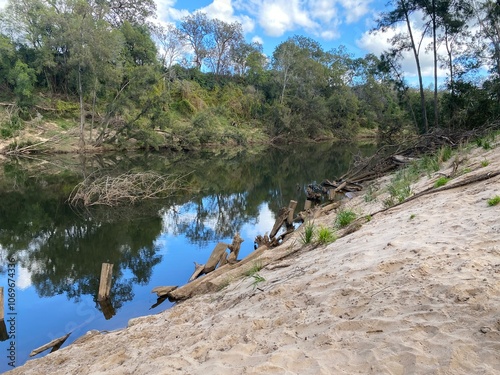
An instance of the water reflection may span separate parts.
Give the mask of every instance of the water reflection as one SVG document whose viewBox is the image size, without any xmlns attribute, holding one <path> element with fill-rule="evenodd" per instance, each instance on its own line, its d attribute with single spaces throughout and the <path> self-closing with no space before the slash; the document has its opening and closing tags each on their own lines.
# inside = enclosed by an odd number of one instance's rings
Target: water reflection
<svg viewBox="0 0 500 375">
<path fill-rule="evenodd" d="M 305 199 L 303 188 L 309 183 L 327 178 L 332 180 L 344 173 L 355 153 L 370 154 L 374 151 L 372 146 L 359 147 L 344 145 L 318 144 L 267 150 L 213 153 L 117 154 L 89 158 L 65 156 L 40 162 L 15 160 L 2 164 L 0 174 L 0 274 L 6 275 L 7 258 L 14 257 L 18 260 L 18 288 L 33 288 L 39 298 L 54 298 L 60 295 L 76 304 L 87 304 L 87 297 L 92 298 L 95 308 L 102 312 L 97 300 L 101 263 L 114 263 L 110 303 L 117 312 L 137 297 L 138 290 L 151 290 L 152 270 L 160 266 L 164 275 L 177 275 L 177 285 L 183 284 L 192 272 L 177 267 L 175 263 L 186 254 L 186 248 L 193 245 L 206 252 L 197 254 L 201 259 L 187 259 L 188 263 L 205 261 L 215 242 L 230 238 L 244 226 L 251 227 L 257 225 L 262 213 L 275 214 L 292 199 L 297 200 L 301 208 Z M 86 176 L 97 170 L 112 175 L 130 171 L 152 170 L 164 174 L 188 175 L 187 182 L 198 193 L 181 193 L 166 200 L 150 201 L 117 209 L 103 208 L 76 211 L 68 206 L 66 201 L 74 186 Z M 245 241 L 250 247 L 256 234 L 250 231 Z"/>
</svg>

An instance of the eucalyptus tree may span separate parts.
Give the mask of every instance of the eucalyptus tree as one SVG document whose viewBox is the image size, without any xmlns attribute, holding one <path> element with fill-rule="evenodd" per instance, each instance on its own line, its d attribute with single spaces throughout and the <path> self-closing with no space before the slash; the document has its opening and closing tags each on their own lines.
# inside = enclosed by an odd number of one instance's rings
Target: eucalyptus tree
<svg viewBox="0 0 500 375">
<path fill-rule="evenodd" d="M 203 64 L 204 59 L 208 56 L 208 38 L 211 32 L 210 22 L 206 14 L 201 12 L 195 12 L 194 14 L 184 17 L 181 21 L 179 28 L 183 36 L 192 49 L 194 55 L 193 62 L 198 69 L 200 70 Z"/>
<path fill-rule="evenodd" d="M 152 33 L 158 45 L 158 55 L 160 63 L 167 71 L 177 62 L 182 58 L 186 45 L 181 33 L 173 24 L 168 24 L 165 26 L 154 26 L 152 29 Z"/>
<path fill-rule="evenodd" d="M 423 130 L 428 133 L 429 129 L 427 114 L 426 104 L 421 65 L 421 44 L 425 34 L 425 30 L 421 34 L 418 40 L 412 22 L 412 18 L 415 13 L 420 10 L 419 4 L 414 0 L 391 0 L 390 5 L 392 9 L 381 14 L 377 21 L 377 27 L 373 30 L 380 30 L 385 31 L 390 28 L 394 29 L 403 24 L 406 28 L 406 32 L 402 31 L 393 36 L 390 41 L 393 47 L 387 53 L 394 59 L 401 59 L 403 51 L 411 50 L 415 61 L 418 77 Z"/>
<path fill-rule="evenodd" d="M 263 52 L 263 48 L 262 44 L 256 42 L 248 43 L 241 41 L 242 42 L 235 44 L 231 50 L 231 62 L 233 75 L 244 76 L 250 74 L 250 72 L 257 74 L 263 74 L 267 63 L 267 59 Z"/>
<path fill-rule="evenodd" d="M 89 4 L 94 8 L 106 9 L 105 18 L 109 23 L 115 27 L 118 27 L 125 22 L 128 22 L 135 25 L 142 25 L 147 24 L 149 18 L 154 16 L 156 12 L 156 4 L 154 0 L 88 0 Z"/>
<path fill-rule="evenodd" d="M 479 50 L 480 57 L 486 60 L 486 65 L 490 65 L 492 73 L 494 73 L 500 80 L 500 3 L 497 1 L 487 0 L 478 2 L 471 0 L 473 5 L 475 14 L 479 25 L 479 29 L 477 39 L 480 41 Z M 483 51 L 487 52 L 485 56 Z"/>
<path fill-rule="evenodd" d="M 208 22 L 209 25 L 210 35 L 212 43 L 209 44 L 207 55 L 209 64 L 213 73 L 217 76 L 229 73 L 231 65 L 232 51 L 238 48 L 240 44 L 244 43 L 242 26 L 239 22 L 228 23 L 218 19 L 213 19 Z"/>
</svg>

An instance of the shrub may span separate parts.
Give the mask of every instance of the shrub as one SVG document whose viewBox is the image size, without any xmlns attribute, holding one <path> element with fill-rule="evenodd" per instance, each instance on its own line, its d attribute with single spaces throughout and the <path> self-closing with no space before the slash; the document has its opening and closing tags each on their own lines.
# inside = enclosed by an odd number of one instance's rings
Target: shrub
<svg viewBox="0 0 500 375">
<path fill-rule="evenodd" d="M 342 210 L 338 212 L 336 219 L 336 225 L 341 228 L 346 226 L 350 224 L 352 221 L 356 219 L 356 215 L 353 211 L 349 210 Z"/>
</svg>

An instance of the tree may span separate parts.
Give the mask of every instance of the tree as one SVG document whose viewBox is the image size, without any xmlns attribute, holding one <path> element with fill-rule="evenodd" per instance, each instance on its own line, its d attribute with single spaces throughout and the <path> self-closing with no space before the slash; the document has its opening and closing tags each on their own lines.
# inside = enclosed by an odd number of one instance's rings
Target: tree
<svg viewBox="0 0 500 375">
<path fill-rule="evenodd" d="M 152 31 L 153 34 L 159 46 L 158 53 L 160 62 L 163 67 L 168 70 L 179 60 L 185 47 L 185 42 L 179 30 L 173 24 L 167 24 L 167 27 L 159 26 L 155 26 Z"/>
<path fill-rule="evenodd" d="M 417 70 L 419 86 L 421 111 L 424 131 L 428 132 L 429 130 L 426 107 L 420 59 L 420 50 L 421 44 L 425 31 L 421 36 L 420 41 L 417 41 L 414 35 L 414 31 L 412 26 L 411 17 L 419 8 L 418 4 L 409 0 L 392 0 L 390 4 L 394 7 L 391 11 L 382 13 L 377 22 L 377 27 L 373 30 L 380 30 L 384 31 L 390 28 L 395 28 L 402 23 L 406 26 L 406 33 L 402 32 L 398 33 L 391 39 L 392 47 L 390 53 L 395 59 L 400 59 L 403 51 L 411 50 L 413 54 Z"/>
<path fill-rule="evenodd" d="M 231 65 L 231 51 L 237 48 L 244 40 L 242 28 L 241 24 L 237 22 L 231 23 L 227 23 L 217 19 L 209 21 L 209 27 L 213 41 L 213 45 L 208 49 L 208 60 L 214 74 L 217 76 L 228 73 Z"/>
<path fill-rule="evenodd" d="M 203 65 L 203 61 L 208 55 L 207 37 L 210 33 L 210 23 L 205 13 L 195 12 L 194 14 L 184 17 L 180 24 L 180 30 L 185 39 L 191 47 L 194 55 L 193 62 L 199 71 Z"/>
</svg>

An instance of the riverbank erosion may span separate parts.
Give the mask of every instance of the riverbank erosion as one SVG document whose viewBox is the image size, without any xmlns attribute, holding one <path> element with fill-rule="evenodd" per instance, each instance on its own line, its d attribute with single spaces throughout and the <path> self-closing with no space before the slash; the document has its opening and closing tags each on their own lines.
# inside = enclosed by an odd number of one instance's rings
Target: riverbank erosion
<svg viewBox="0 0 500 375">
<path fill-rule="evenodd" d="M 127 328 L 111 332 L 89 332 L 70 345 L 44 357 L 30 361 L 8 374 L 312 374 L 364 373 L 368 374 L 500 374 L 500 204 L 491 206 L 491 198 L 500 195 L 500 146 L 491 150 L 477 149 L 464 151 L 458 168 L 462 171 L 440 188 L 433 188 L 437 180 L 457 169 L 452 159 L 436 173 L 425 175 L 410 187 L 416 197 L 386 210 L 383 206 L 391 176 L 385 176 L 373 183 L 369 200 L 363 192 L 343 204 L 363 219 L 352 230 L 328 245 L 302 244 L 300 230 L 278 248 L 266 250 L 262 254 L 280 254 L 277 260 L 268 264 L 258 272 L 259 278 L 249 277 L 231 279 L 218 291 L 192 297 L 161 313 L 131 320 Z M 334 227 L 336 212 L 314 219 L 314 226 Z"/>
</svg>

